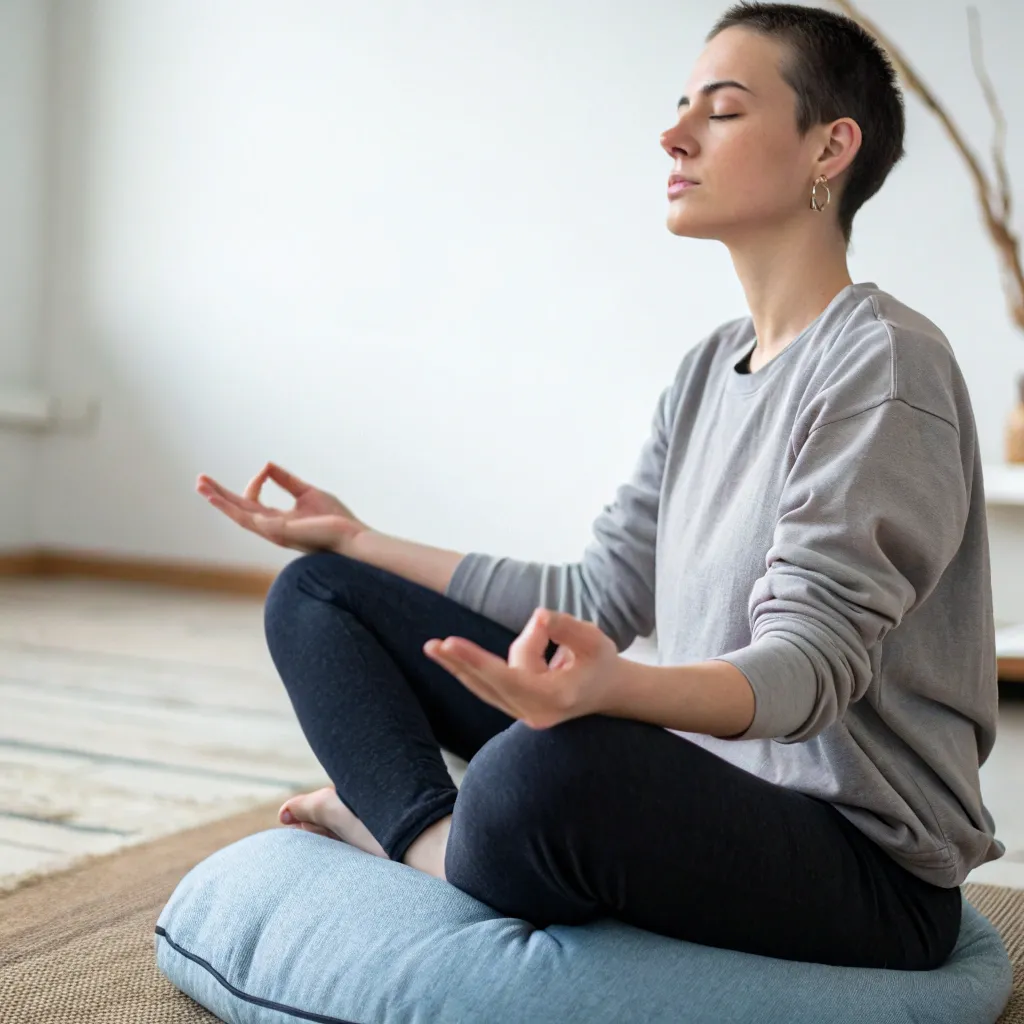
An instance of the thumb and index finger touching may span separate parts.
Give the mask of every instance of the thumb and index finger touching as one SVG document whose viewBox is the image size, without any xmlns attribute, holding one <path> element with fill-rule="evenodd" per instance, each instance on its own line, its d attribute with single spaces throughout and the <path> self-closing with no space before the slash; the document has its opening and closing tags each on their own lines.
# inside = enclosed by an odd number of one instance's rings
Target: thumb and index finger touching
<svg viewBox="0 0 1024 1024">
<path fill-rule="evenodd" d="M 572 616 L 550 609 L 538 607 L 533 613 L 526 626 L 510 647 L 509 665 L 515 666 L 541 671 L 571 663 L 575 660 L 574 653 L 584 653 L 588 648 L 588 639 L 580 629 L 581 623 Z M 544 655 L 550 640 L 559 645 L 549 664 L 545 661 Z"/>
<path fill-rule="evenodd" d="M 329 515 L 307 515 L 296 517 L 291 513 L 263 504 L 259 501 L 260 492 L 267 479 L 273 480 L 297 499 L 311 489 L 310 484 L 273 462 L 268 462 L 249 482 L 242 494 L 236 494 L 205 474 L 200 474 L 196 487 L 213 505 L 238 524 L 277 544 L 302 550 L 330 549 L 336 530 L 336 517 Z"/>
<path fill-rule="evenodd" d="M 200 474 L 197 483 L 197 490 L 219 509 L 241 525 L 251 527 L 254 519 L 263 520 L 280 517 L 281 513 L 259 501 L 260 490 L 267 478 L 273 479 L 292 494 L 298 496 L 310 485 L 270 461 L 264 467 L 249 483 L 242 494 L 238 494 L 225 487 L 206 474 Z"/>
<path fill-rule="evenodd" d="M 260 472 L 250 481 L 245 490 L 245 497 L 249 500 L 258 501 L 258 497 L 263 485 L 268 478 L 274 481 L 293 496 L 298 497 L 309 488 L 309 484 L 284 469 L 275 463 L 268 461 Z"/>
</svg>

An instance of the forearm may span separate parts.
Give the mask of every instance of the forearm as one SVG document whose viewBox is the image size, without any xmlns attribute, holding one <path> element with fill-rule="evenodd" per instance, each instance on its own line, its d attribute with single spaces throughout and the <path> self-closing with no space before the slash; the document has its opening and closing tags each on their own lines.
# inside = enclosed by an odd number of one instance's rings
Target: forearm
<svg viewBox="0 0 1024 1024">
<path fill-rule="evenodd" d="M 346 544 L 345 553 L 359 560 L 379 567 L 444 594 L 463 553 L 411 541 L 374 530 L 368 529 L 358 534 Z"/>
<path fill-rule="evenodd" d="M 686 732 L 703 733 L 724 738 L 734 737 L 744 732 L 753 720 L 755 708 L 754 692 L 744 674 L 728 662 L 711 660 L 681 665 L 655 666 L 620 657 L 621 667 L 620 681 L 601 712 L 614 716 L 635 719 Z"/>
</svg>

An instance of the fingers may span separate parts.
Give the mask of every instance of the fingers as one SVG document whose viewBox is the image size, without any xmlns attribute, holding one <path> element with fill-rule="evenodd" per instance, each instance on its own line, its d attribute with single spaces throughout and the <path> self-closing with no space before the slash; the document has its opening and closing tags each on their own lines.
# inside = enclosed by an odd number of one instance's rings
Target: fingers
<svg viewBox="0 0 1024 1024">
<path fill-rule="evenodd" d="M 574 659 L 571 651 L 563 644 L 557 648 L 548 665 L 549 669 L 556 669 L 565 666 L 571 666 Z"/>
<path fill-rule="evenodd" d="M 465 638 L 456 636 L 448 638 L 447 643 L 450 654 L 479 674 L 491 676 L 496 684 L 504 683 L 516 677 L 507 661 Z"/>
<path fill-rule="evenodd" d="M 199 477 L 196 490 L 210 498 L 212 503 L 215 496 L 219 496 L 221 500 L 235 505 L 240 509 L 255 512 L 266 512 L 271 511 L 259 503 L 237 494 L 224 487 L 211 478 L 204 474 Z"/>
<path fill-rule="evenodd" d="M 272 462 L 268 462 L 259 473 L 250 480 L 241 496 L 235 493 L 203 473 L 199 475 L 196 490 L 209 496 L 209 491 L 213 490 L 225 500 L 234 503 L 240 508 L 255 512 L 265 512 L 269 510 L 258 501 L 263 484 L 270 478 L 296 498 L 309 489 L 311 485 Z"/>
<path fill-rule="evenodd" d="M 311 487 L 311 485 L 272 462 L 268 462 L 263 472 L 296 498 Z"/>
<path fill-rule="evenodd" d="M 436 640 L 430 640 L 424 646 L 424 652 L 443 667 L 468 689 L 481 699 L 514 718 L 520 717 L 516 711 L 496 686 L 487 680 L 484 674 L 476 671 L 458 656 L 450 656 L 442 644 Z"/>
<path fill-rule="evenodd" d="M 252 501 L 258 501 L 261 489 L 268 478 L 272 479 L 293 496 L 298 497 L 308 489 L 310 485 L 269 460 L 263 468 L 248 484 L 244 493 L 245 498 Z"/>
<path fill-rule="evenodd" d="M 222 487 L 210 478 L 201 476 L 196 489 L 206 497 L 209 503 L 241 526 L 261 536 L 268 537 L 269 533 L 265 528 L 261 528 L 254 520 L 254 515 L 259 515 L 266 521 L 270 521 L 276 510 L 269 509 L 256 502 L 248 501 Z"/>
<path fill-rule="evenodd" d="M 509 646 L 508 664 L 514 668 L 526 669 L 533 672 L 544 672 L 549 665 L 544 656 L 550 636 L 544 623 L 547 617 L 546 609 L 536 608 L 522 631 Z"/>
<path fill-rule="evenodd" d="M 253 520 L 253 514 L 232 501 L 224 498 L 217 494 L 210 494 L 208 498 L 209 503 L 240 525 L 262 535 L 264 531 L 258 530 Z"/>
<path fill-rule="evenodd" d="M 268 467 L 265 466 L 263 470 L 250 480 L 244 491 L 244 497 L 248 500 L 258 502 L 260 492 L 263 484 L 267 478 Z"/>
</svg>

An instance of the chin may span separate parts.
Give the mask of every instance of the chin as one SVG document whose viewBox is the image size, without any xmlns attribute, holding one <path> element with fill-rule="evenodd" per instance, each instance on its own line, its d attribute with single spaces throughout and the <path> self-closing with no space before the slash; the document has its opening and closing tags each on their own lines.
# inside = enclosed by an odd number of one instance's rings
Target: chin
<svg viewBox="0 0 1024 1024">
<path fill-rule="evenodd" d="M 718 237 L 717 233 L 712 225 L 697 218 L 676 214 L 670 211 L 666 219 L 666 226 L 671 233 L 680 237 L 714 239 Z"/>
</svg>

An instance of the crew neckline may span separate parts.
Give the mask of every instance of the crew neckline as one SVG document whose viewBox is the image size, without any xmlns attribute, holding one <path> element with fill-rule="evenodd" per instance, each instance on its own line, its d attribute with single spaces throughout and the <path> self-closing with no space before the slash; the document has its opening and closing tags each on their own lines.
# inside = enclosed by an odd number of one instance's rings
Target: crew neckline
<svg viewBox="0 0 1024 1024">
<path fill-rule="evenodd" d="M 741 333 L 739 344 L 731 349 L 728 359 L 726 386 L 731 391 L 746 393 L 757 391 L 769 381 L 779 376 L 781 366 L 792 360 L 792 353 L 802 345 L 808 337 L 814 334 L 823 321 L 857 289 L 878 289 L 874 281 L 853 282 L 840 290 L 827 305 L 780 353 L 756 371 L 741 372 L 735 368 L 747 360 L 756 343 L 751 317 L 747 318 L 744 329 Z"/>
</svg>

